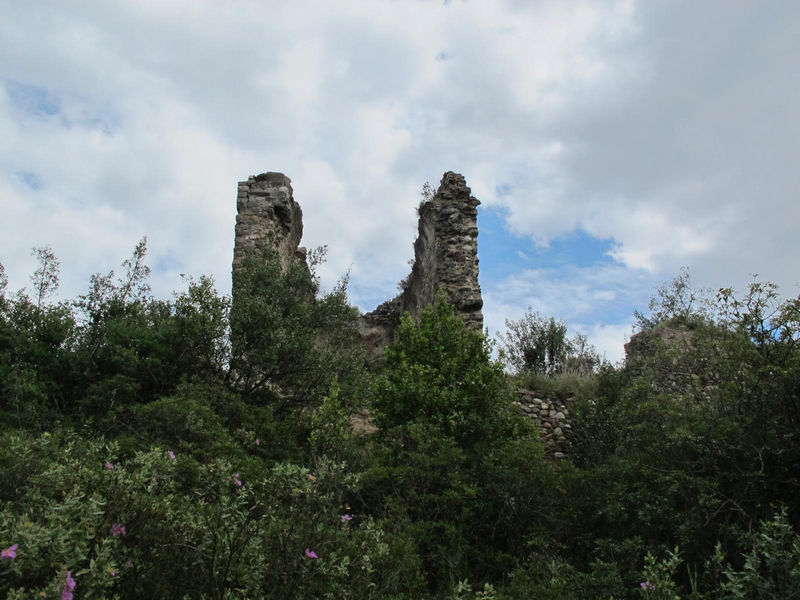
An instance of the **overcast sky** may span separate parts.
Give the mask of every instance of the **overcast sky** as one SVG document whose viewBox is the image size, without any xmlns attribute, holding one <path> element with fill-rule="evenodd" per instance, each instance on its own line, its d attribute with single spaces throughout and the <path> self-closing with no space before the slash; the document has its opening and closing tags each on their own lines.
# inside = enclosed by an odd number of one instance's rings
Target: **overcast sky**
<svg viewBox="0 0 800 600">
<path fill-rule="evenodd" d="M 461 1 L 281 2 L 224 0 L 0 1 L 0 254 L 13 290 L 29 284 L 32 246 L 50 245 L 61 260 L 63 297 L 85 293 L 90 274 L 116 268 L 147 235 L 154 293 L 165 298 L 181 286 L 180 273 L 213 275 L 221 292 L 229 291 L 237 182 L 267 170 L 288 174 L 304 214 L 304 246 L 329 245 L 329 259 L 321 274 L 328 286 L 350 269 L 352 301 L 365 311 L 396 294 L 396 283 L 408 272 L 422 183 L 437 187 L 443 171 L 462 172 L 479 201 L 479 252 L 486 324 L 494 334 L 506 319 L 519 319 L 527 307 L 568 321 L 572 331 L 583 331 L 610 360 L 619 360 L 637 308 L 644 308 L 656 285 L 688 266 L 698 287 L 745 286 L 753 272 L 779 284 L 785 296 L 798 295 L 800 244 L 800 1 Z"/>
</svg>

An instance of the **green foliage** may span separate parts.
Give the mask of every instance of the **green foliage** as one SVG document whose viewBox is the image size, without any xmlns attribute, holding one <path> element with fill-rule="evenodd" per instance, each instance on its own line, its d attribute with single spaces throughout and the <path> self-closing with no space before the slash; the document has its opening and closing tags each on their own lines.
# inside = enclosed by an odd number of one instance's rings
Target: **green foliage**
<svg viewBox="0 0 800 600">
<path fill-rule="evenodd" d="M 649 552 L 647 553 L 642 576 L 643 580 L 640 584 L 640 588 L 644 596 L 656 600 L 674 600 L 678 595 L 678 588 L 673 579 L 676 571 L 681 562 L 677 547 L 673 552 L 668 552 L 667 557 L 659 561 Z"/>
<path fill-rule="evenodd" d="M 713 304 L 708 297 L 708 290 L 696 290 L 692 288 L 691 275 L 687 267 L 683 267 L 678 275 L 674 277 L 671 281 L 660 284 L 648 304 L 649 312 L 648 316 L 637 309 L 634 314 L 637 320 L 638 328 L 643 331 L 649 330 L 662 323 L 675 322 L 689 326 L 707 323 L 713 319 L 715 310 Z"/>
<path fill-rule="evenodd" d="M 373 404 L 375 421 L 384 432 L 413 423 L 430 425 L 465 449 L 475 453 L 492 441 L 508 438 L 520 425 L 511 407 L 513 391 L 508 385 L 500 364 L 490 360 L 490 345 L 481 333 L 469 330 L 441 294 L 436 302 L 420 311 L 417 324 L 407 313 L 401 320 L 397 343 L 387 348 L 385 369 L 376 386 Z"/>
<path fill-rule="evenodd" d="M 721 599 L 773 600 L 794 598 L 800 596 L 800 537 L 789 523 L 785 507 L 771 519 L 762 521 L 759 531 L 746 534 L 744 539 L 746 550 L 743 564 L 738 568 L 724 562 L 721 547 L 718 546 L 713 560 L 717 569 L 721 570 L 724 578 L 720 585 Z"/>
<path fill-rule="evenodd" d="M 490 356 L 490 345 L 481 333 L 469 331 L 441 296 L 414 320 L 405 315 L 383 366 L 367 369 L 358 348 L 356 314 L 347 302 L 345 277 L 331 293 L 319 294 L 312 253 L 310 271 L 299 264 L 284 270 L 272 254 L 247 265 L 234 307 L 208 278 L 191 279 L 168 302 L 150 296 L 144 239 L 120 272 L 93 276 L 88 293 L 72 303 L 50 301 L 58 281 L 58 262 L 50 249 L 41 249 L 32 294 L 10 292 L 0 264 L 0 551 L 0 597 L 58 597 L 70 574 L 78 598 L 506 598 L 690 598 L 694 599 L 793 598 L 800 587 L 798 522 L 800 445 L 800 299 L 781 300 L 774 285 L 754 281 L 741 296 L 726 288 L 713 296 L 690 289 L 688 271 L 659 289 L 630 346 L 631 358 L 624 367 L 572 368 L 569 352 L 592 358 L 585 345 L 572 345 L 556 321 L 527 315 L 552 345 L 527 357 L 540 371 L 509 378 Z M 568 399 L 573 429 L 567 461 L 549 462 L 529 421 L 512 409 L 515 383 Z M 352 414 L 372 415 L 379 434 L 360 437 L 351 427 Z"/>
<path fill-rule="evenodd" d="M 677 589 L 691 592 L 694 597 L 722 597 L 719 576 L 722 567 L 708 562 L 718 543 L 722 553 L 738 556 L 743 549 L 739 530 L 749 530 L 769 517 L 776 503 L 798 506 L 798 382 L 800 375 L 796 340 L 799 336 L 796 299 L 780 301 L 773 285 L 753 282 L 740 300 L 731 290 L 722 290 L 713 298 L 689 288 L 687 271 L 669 288 L 662 288 L 651 306 L 652 314 L 640 320 L 643 330 L 630 342 L 633 352 L 624 370 L 600 371 L 598 396 L 573 406 L 577 424 L 570 451 L 572 460 L 585 470 L 578 476 L 589 484 L 571 497 L 587 497 L 589 505 L 582 507 L 575 501 L 575 522 L 581 522 L 596 537 L 606 537 L 615 545 L 639 536 L 654 556 L 680 544 L 686 569 L 671 576 Z M 589 542 L 576 537 L 569 552 L 577 565 Z M 614 521 L 596 519 L 599 505 Z M 591 494 L 587 491 L 600 481 L 613 482 Z M 665 591 L 669 586 L 663 582 L 655 588 Z"/>
<path fill-rule="evenodd" d="M 18 592 L 57 594 L 69 569 L 76 582 L 79 597 L 126 598 L 159 597 L 222 598 L 232 594 L 242 598 L 288 598 L 304 596 L 338 598 L 393 598 L 398 576 L 386 534 L 368 517 L 350 513 L 344 502 L 357 479 L 341 465 L 323 461 L 316 464 L 313 474 L 306 468 L 285 462 L 268 469 L 254 469 L 251 478 L 223 458 L 199 463 L 191 455 L 155 448 L 126 460 L 117 458 L 115 444 L 99 439 L 86 439 L 74 434 L 37 437 L 2 437 L 3 480 L 21 482 L 15 490 L 4 489 L 3 509 L 0 515 L 0 541 L 11 540 L 17 545 L 16 557 L 1 564 L 0 591 L 10 596 Z M 194 484 L 190 488 L 182 484 L 188 476 Z M 304 549 L 315 552 L 317 559 L 309 558 Z"/>
<path fill-rule="evenodd" d="M 0 301 L 4 300 L 5 292 L 8 282 L 8 280 L 4 265 L 0 262 Z"/>
<path fill-rule="evenodd" d="M 551 376 L 564 373 L 591 374 L 601 361 L 593 346 L 589 344 L 585 335 L 577 334 L 571 339 L 567 338 L 567 323 L 562 320 L 557 321 L 552 317 L 545 317 L 528 309 L 523 318 L 517 321 L 505 320 L 507 331 L 501 339 L 503 355 L 509 366 L 518 373 L 545 376 Z"/>
<path fill-rule="evenodd" d="M 35 426 L 52 424 L 69 401 L 68 389 L 72 383 L 71 378 L 74 367 L 74 357 L 71 350 L 76 334 L 76 325 L 69 307 L 63 304 L 37 306 L 23 293 L 19 293 L 14 297 L 0 301 L 0 406 L 2 410 L 0 419 L 17 426 Z"/>
<path fill-rule="evenodd" d="M 123 263 L 125 274 L 116 279 L 113 271 L 106 275 L 93 275 L 89 292 L 75 303 L 80 325 L 79 334 L 74 353 L 81 379 L 79 390 L 75 390 L 78 414 L 99 416 L 116 407 L 148 401 L 173 392 L 178 384 L 189 377 L 206 380 L 219 376 L 225 369 L 229 354 L 227 344 L 228 300 L 217 296 L 211 279 L 203 277 L 196 281 L 190 278 L 185 292 L 176 295 L 173 303 L 150 298 L 147 280 L 149 269 L 143 262 L 146 254 L 145 239 L 136 246 L 132 257 Z"/>
<path fill-rule="evenodd" d="M 387 349 L 385 371 L 376 384 L 373 409 L 381 434 L 370 448 L 370 467 L 365 473 L 361 495 L 379 518 L 391 523 L 397 537 L 412 538 L 421 558 L 430 591 L 445 594 L 466 577 L 496 578 L 515 563 L 515 554 L 521 551 L 532 524 L 526 519 L 528 506 L 538 501 L 547 470 L 543 468 L 542 449 L 528 422 L 512 410 L 513 391 L 503 374 L 501 365 L 490 360 L 490 347 L 484 336 L 468 329 L 441 295 L 436 303 L 420 311 L 417 323 L 406 314 L 400 325 L 397 343 Z"/>
<path fill-rule="evenodd" d="M 283 266 L 276 252 L 269 251 L 258 257 L 250 256 L 245 260 L 241 272 L 236 273 L 230 319 L 232 347 L 231 370 L 235 384 L 250 395 L 262 395 L 278 410 L 318 404 L 335 379 L 350 393 L 360 380 L 364 359 L 357 344 L 357 312 L 346 302 L 347 277 L 329 293 L 317 298 L 318 284 L 312 268 L 325 254 L 321 249 L 316 255 L 312 254 L 311 271 L 303 263 L 295 261 Z"/>
<path fill-rule="evenodd" d="M 58 289 L 60 264 L 52 250 L 49 246 L 34 249 L 32 253 L 40 264 L 31 277 L 31 281 L 34 287 L 37 308 L 41 309 L 42 306 L 47 297 L 53 294 Z"/>
<path fill-rule="evenodd" d="M 353 438 L 352 426 L 349 421 L 353 411 L 347 408 L 340 399 L 340 388 L 335 380 L 330 391 L 321 404 L 313 411 L 311 421 L 311 432 L 309 440 L 315 456 L 331 457 L 337 461 L 343 460 L 345 453 Z"/>
</svg>

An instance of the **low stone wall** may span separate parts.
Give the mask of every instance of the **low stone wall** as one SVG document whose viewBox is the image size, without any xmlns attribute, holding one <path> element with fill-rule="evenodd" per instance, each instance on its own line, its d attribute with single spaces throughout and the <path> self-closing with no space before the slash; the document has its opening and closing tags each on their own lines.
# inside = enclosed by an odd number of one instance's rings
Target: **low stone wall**
<svg viewBox="0 0 800 600">
<path fill-rule="evenodd" d="M 522 414 L 532 419 L 536 426 L 545 445 L 547 454 L 556 459 L 562 459 L 566 458 L 569 437 L 572 433 L 569 410 L 563 401 L 550 398 L 541 398 L 533 390 L 521 389 L 519 393 L 519 397 L 515 404 Z"/>
</svg>

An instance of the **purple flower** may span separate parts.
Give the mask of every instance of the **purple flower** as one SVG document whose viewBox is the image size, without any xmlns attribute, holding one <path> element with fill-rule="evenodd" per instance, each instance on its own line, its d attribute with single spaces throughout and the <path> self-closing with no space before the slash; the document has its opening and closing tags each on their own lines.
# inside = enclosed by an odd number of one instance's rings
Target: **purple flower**
<svg viewBox="0 0 800 600">
<path fill-rule="evenodd" d="M 237 473 L 233 476 L 233 480 L 235 484 L 237 487 L 241 487 L 242 486 L 242 482 L 240 478 L 240 474 L 238 473 Z"/>
<path fill-rule="evenodd" d="M 110 534 L 114 537 L 125 536 L 126 534 L 126 526 L 118 523 L 114 523 L 110 530 Z"/>
<path fill-rule="evenodd" d="M 640 585 L 641 589 L 646 590 L 653 590 L 655 589 L 655 585 L 649 583 L 649 581 L 644 581 L 646 582 L 641 582 Z"/>
<path fill-rule="evenodd" d="M 312 559 L 318 559 L 318 555 L 313 551 L 308 548 L 306 548 L 304 553 L 307 558 Z"/>
<path fill-rule="evenodd" d="M 345 514 L 341 516 L 340 519 L 342 523 L 345 523 L 352 520 L 353 517 L 352 516 L 348 514 Z"/>
<path fill-rule="evenodd" d="M 307 477 L 308 480 L 313 481 L 317 478 L 314 475 L 310 474 L 308 474 Z"/>
<path fill-rule="evenodd" d="M 256 437 L 255 444 L 257 446 L 261 445 L 260 444 L 260 440 L 257 438 Z"/>
<path fill-rule="evenodd" d="M 0 560 L 4 560 L 3 561 L 15 558 L 17 549 L 19 544 L 14 544 L 0 552 Z"/>
<path fill-rule="evenodd" d="M 64 587 L 61 593 L 61 600 L 73 600 L 73 591 L 76 586 L 76 581 L 72 578 L 70 570 L 66 574 L 66 579 Z"/>
<path fill-rule="evenodd" d="M 170 449 L 167 453 L 170 460 L 175 460 L 175 453 L 171 450 Z"/>
<path fill-rule="evenodd" d="M 114 470 L 114 465 L 106 461 L 105 463 L 104 461 L 103 467 L 108 470 Z"/>
</svg>

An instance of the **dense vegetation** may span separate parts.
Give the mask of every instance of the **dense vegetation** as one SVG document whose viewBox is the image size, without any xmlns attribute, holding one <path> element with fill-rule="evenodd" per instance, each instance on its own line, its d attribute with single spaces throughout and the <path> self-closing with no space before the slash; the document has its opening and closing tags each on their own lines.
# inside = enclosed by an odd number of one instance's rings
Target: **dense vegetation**
<svg viewBox="0 0 800 600">
<path fill-rule="evenodd" d="M 275 255 L 250 261 L 236 283 L 236 301 L 217 293 L 210 278 L 192 280 L 169 301 L 151 297 L 143 241 L 118 274 L 94 275 L 87 294 L 69 302 L 50 302 L 58 283 L 58 261 L 49 249 L 39 249 L 30 293 L 9 291 L 0 265 L 0 591 L 7 598 L 453 598 L 645 598 L 674 599 L 791 598 L 800 596 L 799 473 L 800 457 L 800 299 L 780 301 L 773 285 L 755 282 L 740 300 L 730 289 L 704 296 L 691 290 L 686 272 L 658 291 L 647 314 L 640 314 L 635 356 L 624 366 L 602 365 L 581 339 L 566 340 L 563 323 L 531 314 L 511 327 L 506 347 L 521 373 L 513 378 L 492 358 L 489 340 L 466 327 L 442 297 L 413 320 L 406 315 L 382 366 L 368 365 L 358 345 L 357 314 L 347 303 L 346 281 L 322 295 L 313 271 L 295 266 L 282 273 Z M 568 461 L 549 461 L 533 427 L 511 405 L 519 381 L 571 397 L 575 428 Z M 369 414 L 378 433 L 355 435 L 351 418 Z"/>
</svg>

